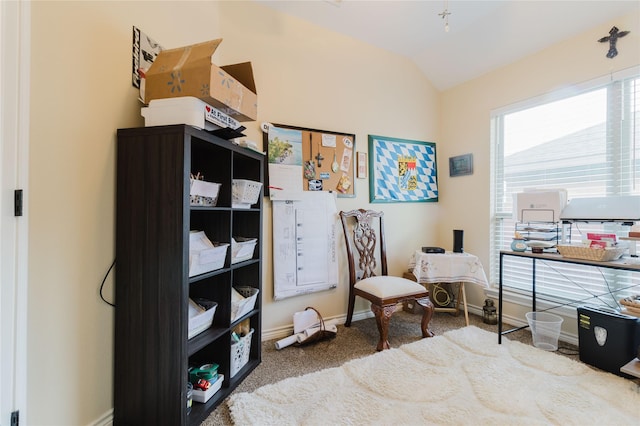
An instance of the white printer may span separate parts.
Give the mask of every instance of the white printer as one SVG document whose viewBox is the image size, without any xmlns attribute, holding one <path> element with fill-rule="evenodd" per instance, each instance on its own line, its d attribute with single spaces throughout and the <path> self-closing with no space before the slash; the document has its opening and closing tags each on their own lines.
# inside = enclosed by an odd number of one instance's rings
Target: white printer
<svg viewBox="0 0 640 426">
<path fill-rule="evenodd" d="M 620 222 L 630 224 L 640 220 L 640 196 L 608 196 L 606 197 L 596 197 L 572 198 L 564 208 L 560 215 L 560 220 L 567 222 Z"/>
</svg>

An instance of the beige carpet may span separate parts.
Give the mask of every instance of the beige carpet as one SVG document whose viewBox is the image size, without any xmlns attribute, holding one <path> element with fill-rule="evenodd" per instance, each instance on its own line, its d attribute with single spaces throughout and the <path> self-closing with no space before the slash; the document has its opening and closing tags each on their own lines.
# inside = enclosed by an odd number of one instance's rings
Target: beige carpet
<svg viewBox="0 0 640 426">
<path fill-rule="evenodd" d="M 253 391 L 262 386 L 291 377 L 299 376 L 324 369 L 339 366 L 350 360 L 367 356 L 375 353 L 378 334 L 374 319 L 371 318 L 354 322 L 351 327 L 338 326 L 338 334 L 335 339 L 306 347 L 291 347 L 278 351 L 274 347 L 275 340 L 262 342 L 262 362 L 236 389 L 234 393 Z M 420 333 L 420 316 L 398 311 L 392 318 L 390 326 L 390 345 L 394 347 L 421 340 Z M 464 316 L 445 313 L 436 313 L 431 322 L 430 329 L 437 335 L 441 335 L 450 330 L 454 330 L 465 326 Z M 205 426 L 231 425 L 232 422 L 227 403 L 222 402 L 201 425 Z M 478 315 L 470 315 L 470 324 L 492 332 L 491 342 L 497 342 L 497 326 L 484 324 Z M 527 330 L 522 330 L 509 335 L 509 339 L 531 344 L 531 333 Z M 560 350 L 573 359 L 577 359 L 576 348 L 563 345 Z"/>
<path fill-rule="evenodd" d="M 480 424 L 573 424 L 577 425 L 594 424 L 637 425 L 640 418 L 640 394 L 634 382 L 607 373 L 596 371 L 581 363 L 516 341 L 503 340 L 503 345 L 497 345 L 495 334 L 470 325 L 430 339 L 424 339 L 390 350 L 350 361 L 341 366 L 281 381 L 261 388 L 251 393 L 235 393 L 228 401 L 234 423 L 240 425 L 344 425 L 435 424 L 439 425 Z"/>
</svg>

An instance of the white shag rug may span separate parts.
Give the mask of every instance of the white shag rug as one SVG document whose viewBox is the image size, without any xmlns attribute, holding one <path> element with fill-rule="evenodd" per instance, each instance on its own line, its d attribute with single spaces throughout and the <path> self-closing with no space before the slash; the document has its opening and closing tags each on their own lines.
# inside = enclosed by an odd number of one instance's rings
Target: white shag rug
<svg viewBox="0 0 640 426">
<path fill-rule="evenodd" d="M 497 334 L 470 326 L 348 362 L 342 366 L 288 379 L 262 387 L 253 392 L 232 395 L 228 402 L 235 425 L 488 425 L 640 425 L 640 390 L 634 382 L 608 373 L 596 371 L 577 361 L 518 342 L 504 339 L 502 345 L 497 345 Z"/>
</svg>

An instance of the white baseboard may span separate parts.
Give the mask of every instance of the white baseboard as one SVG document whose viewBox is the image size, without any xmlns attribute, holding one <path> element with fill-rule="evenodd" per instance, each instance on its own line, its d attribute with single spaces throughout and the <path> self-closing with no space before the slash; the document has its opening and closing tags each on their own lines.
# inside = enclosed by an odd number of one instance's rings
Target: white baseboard
<svg viewBox="0 0 640 426">
<path fill-rule="evenodd" d="M 293 323 L 284 326 L 266 330 L 263 329 L 261 337 L 261 341 L 265 341 L 287 337 L 293 334 Z M 357 312 L 353 314 L 352 322 L 374 317 L 373 313 L 369 310 L 365 311 Z M 340 324 L 344 324 L 346 320 L 346 314 L 329 317 L 324 317 L 324 321 L 331 321 Z"/>
<path fill-rule="evenodd" d="M 283 338 L 293 334 L 293 323 L 286 326 L 265 330 L 263 329 L 261 340 L 264 341 Z M 352 322 L 374 317 L 372 311 L 366 310 L 367 311 L 354 312 Z M 342 325 L 346 320 L 346 314 L 336 316 L 323 318 L 326 320 L 333 320 Z M 468 304 L 468 312 L 481 316 L 482 316 L 482 308 Z M 398 304 L 397 310 L 401 310 L 402 306 Z"/>
<path fill-rule="evenodd" d="M 96 420 L 92 422 L 89 426 L 112 426 L 113 424 L 113 408 L 106 412 Z"/>
</svg>

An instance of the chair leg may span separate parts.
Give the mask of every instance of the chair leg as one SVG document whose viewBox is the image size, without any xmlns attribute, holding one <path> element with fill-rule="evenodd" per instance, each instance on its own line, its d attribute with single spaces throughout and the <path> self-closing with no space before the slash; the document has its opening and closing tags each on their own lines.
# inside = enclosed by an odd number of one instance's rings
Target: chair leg
<svg viewBox="0 0 640 426">
<path fill-rule="evenodd" d="M 380 339 L 375 350 L 380 351 L 391 348 L 388 340 L 388 328 L 391 317 L 395 310 L 395 305 L 380 306 L 372 304 L 371 309 L 375 316 L 378 329 L 380 335 Z"/>
<path fill-rule="evenodd" d="M 429 297 L 427 297 L 420 299 L 416 299 L 417 303 L 424 308 L 424 311 L 421 323 L 422 337 L 433 337 L 434 335 L 429 329 L 428 327 L 434 311 L 434 306 Z"/>
<path fill-rule="evenodd" d="M 355 300 L 355 293 L 354 295 L 351 289 L 349 293 L 348 306 L 348 310 L 346 320 L 344 326 L 346 327 L 350 327 L 352 320 L 354 308 Z"/>
</svg>

